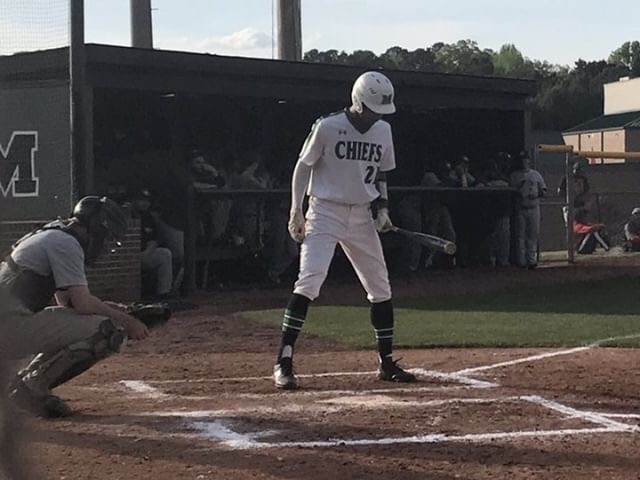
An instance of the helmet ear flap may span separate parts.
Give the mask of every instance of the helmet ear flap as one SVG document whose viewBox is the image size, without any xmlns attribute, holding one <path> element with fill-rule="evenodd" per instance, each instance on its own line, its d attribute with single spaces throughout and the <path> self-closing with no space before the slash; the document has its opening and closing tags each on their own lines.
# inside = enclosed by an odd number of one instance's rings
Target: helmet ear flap
<svg viewBox="0 0 640 480">
<path fill-rule="evenodd" d="M 364 110 L 364 108 L 363 104 L 359 98 L 355 95 L 352 98 L 352 102 L 354 109 L 358 114 L 362 114 Z"/>
</svg>

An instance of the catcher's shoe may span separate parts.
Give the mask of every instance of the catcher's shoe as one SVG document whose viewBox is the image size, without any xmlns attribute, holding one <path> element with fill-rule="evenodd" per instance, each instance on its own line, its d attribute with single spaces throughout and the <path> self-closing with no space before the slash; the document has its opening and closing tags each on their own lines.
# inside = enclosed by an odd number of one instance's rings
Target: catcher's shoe
<svg viewBox="0 0 640 480">
<path fill-rule="evenodd" d="M 390 358 L 385 358 L 380 365 L 378 371 L 378 377 L 380 380 L 387 381 L 405 383 L 409 383 L 416 382 L 416 376 L 404 370 L 397 365 L 398 360 L 393 360 Z"/>
<path fill-rule="evenodd" d="M 281 359 L 279 363 L 274 366 L 274 372 L 273 377 L 276 388 L 287 390 L 297 389 L 298 387 L 297 379 L 293 371 L 292 358 L 286 357 Z"/>
<path fill-rule="evenodd" d="M 10 394 L 10 398 L 14 401 L 16 406 L 22 410 L 29 412 L 37 417 L 46 418 L 59 418 L 71 416 L 74 411 L 59 397 L 50 393 L 43 395 L 38 395 L 31 391 L 22 381 L 19 380 L 13 385 L 14 387 Z"/>
</svg>

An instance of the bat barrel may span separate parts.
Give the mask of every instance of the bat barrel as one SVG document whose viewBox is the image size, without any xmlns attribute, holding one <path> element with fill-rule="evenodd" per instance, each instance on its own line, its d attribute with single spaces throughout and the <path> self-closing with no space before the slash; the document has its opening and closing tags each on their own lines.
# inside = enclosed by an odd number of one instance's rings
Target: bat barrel
<svg viewBox="0 0 640 480">
<path fill-rule="evenodd" d="M 431 249 L 442 252 L 448 255 L 455 255 L 457 248 L 454 242 L 436 236 L 408 230 L 393 226 L 391 230 L 400 234 L 412 241 L 419 243 Z"/>
</svg>

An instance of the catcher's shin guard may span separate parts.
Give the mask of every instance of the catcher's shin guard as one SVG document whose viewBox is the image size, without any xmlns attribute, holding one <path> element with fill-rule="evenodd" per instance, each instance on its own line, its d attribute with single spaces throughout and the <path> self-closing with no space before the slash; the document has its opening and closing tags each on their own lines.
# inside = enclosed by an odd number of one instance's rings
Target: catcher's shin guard
<svg viewBox="0 0 640 480">
<path fill-rule="evenodd" d="M 87 339 L 74 343 L 47 357 L 42 354 L 37 355 L 28 366 L 21 370 L 18 375 L 26 386 L 35 392 L 45 393 L 79 375 L 90 368 L 98 362 L 114 353 L 119 352 L 125 337 L 123 330 L 119 328 L 110 320 L 106 319 L 100 324 L 97 332 Z"/>
</svg>

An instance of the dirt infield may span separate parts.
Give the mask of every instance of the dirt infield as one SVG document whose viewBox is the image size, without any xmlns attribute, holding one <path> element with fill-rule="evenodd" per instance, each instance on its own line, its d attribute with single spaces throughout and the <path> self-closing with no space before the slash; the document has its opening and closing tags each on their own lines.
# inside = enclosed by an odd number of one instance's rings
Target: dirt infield
<svg viewBox="0 0 640 480">
<path fill-rule="evenodd" d="M 65 479 L 306 479 L 592 479 L 640 479 L 640 350 L 587 347 L 568 349 L 445 349 L 397 351 L 404 365 L 415 366 L 420 382 L 412 385 L 383 384 L 374 379 L 375 355 L 303 336 L 298 347 L 297 367 L 303 388 L 295 392 L 276 392 L 269 380 L 280 333 L 276 329 L 253 324 L 233 314 L 248 307 L 281 306 L 289 293 L 281 289 L 218 293 L 208 299 L 209 306 L 179 314 L 166 328 L 156 331 L 147 342 L 130 346 L 124 353 L 106 361 L 57 391 L 78 411 L 74 417 L 59 421 L 24 420 L 31 437 L 36 440 L 26 453 L 35 470 L 34 478 Z M 541 281 L 632 274 L 636 271 L 630 266 L 547 269 L 534 272 L 508 271 L 496 276 L 485 272 L 451 272 L 393 282 L 397 304 L 419 292 L 476 291 Z M 363 303 L 359 288 L 346 283 L 326 286 L 322 303 Z"/>
</svg>

